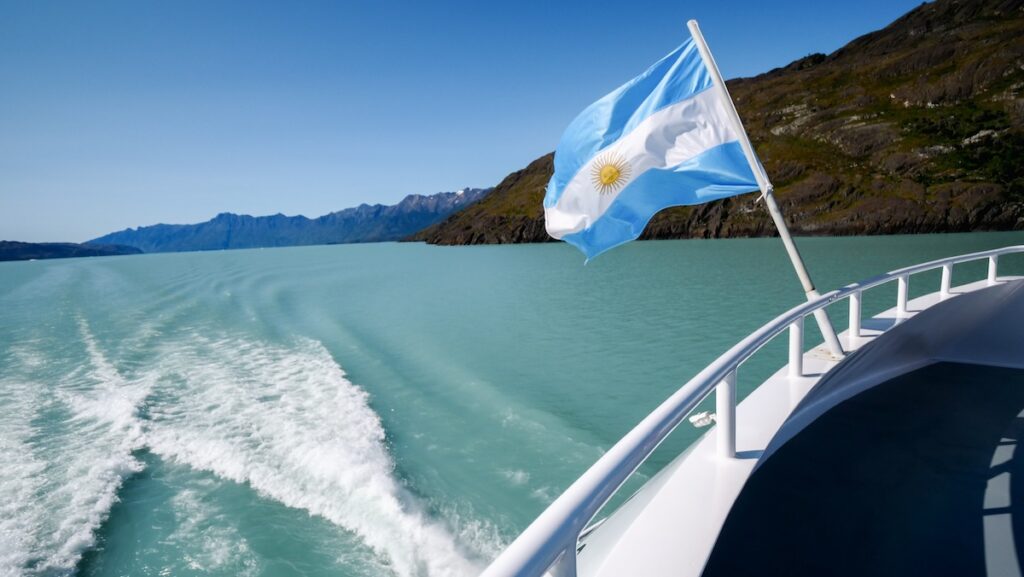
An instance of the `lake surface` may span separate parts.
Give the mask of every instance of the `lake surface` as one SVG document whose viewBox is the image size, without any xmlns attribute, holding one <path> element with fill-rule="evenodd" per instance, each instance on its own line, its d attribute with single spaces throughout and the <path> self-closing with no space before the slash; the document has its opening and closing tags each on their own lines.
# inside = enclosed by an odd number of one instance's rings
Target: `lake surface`
<svg viewBox="0 0 1024 577">
<path fill-rule="evenodd" d="M 0 263 L 0 576 L 294 575 L 325 576 L 473 576 L 575 478 L 658 403 L 742 337 L 803 298 L 778 239 L 636 242 L 589 262 L 567 245 L 436 247 L 417 244 L 374 244 Z M 1024 242 L 1024 232 L 797 240 L 822 292 L 884 271 L 932 259 Z M 740 396 L 784 362 L 784 342 L 769 345 L 740 371 Z M 637 484 L 704 432 L 685 423 L 640 472 Z M 869 292 L 864 305 L 869 314 L 894 305 L 895 286 Z M 954 283 L 984 278 L 984 263 L 956 268 Z M 913 279 L 911 296 L 937 290 L 937 273 Z M 1002 259 L 1001 274 L 1024 274 L 1024 255 Z M 831 312 L 838 329 L 846 325 L 846 304 Z"/>
</svg>

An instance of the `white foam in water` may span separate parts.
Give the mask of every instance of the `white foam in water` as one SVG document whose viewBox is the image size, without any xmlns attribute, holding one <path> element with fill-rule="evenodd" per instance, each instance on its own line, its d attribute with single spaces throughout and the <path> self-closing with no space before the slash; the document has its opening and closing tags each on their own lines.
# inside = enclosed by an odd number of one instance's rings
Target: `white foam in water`
<svg viewBox="0 0 1024 577">
<path fill-rule="evenodd" d="M 322 517 L 350 531 L 378 553 L 399 576 L 475 576 L 482 568 L 467 557 L 447 528 L 418 509 L 394 477 L 394 464 L 386 449 L 384 431 L 378 417 L 369 406 L 367 393 L 345 379 L 345 374 L 319 342 L 306 341 L 293 348 L 274 347 L 238 340 L 209 341 L 199 337 L 167 351 L 156 371 L 164 403 L 151 407 L 147 444 L 159 456 L 250 486 L 265 496 Z"/>
<path fill-rule="evenodd" d="M 260 569 L 259 560 L 251 551 L 247 542 L 234 527 L 217 521 L 219 511 L 211 509 L 193 489 L 186 489 L 179 492 L 173 499 L 173 504 L 177 525 L 175 532 L 170 536 L 169 540 L 183 550 L 183 560 L 190 570 L 204 573 L 227 574 L 245 577 L 257 574 Z"/>
<path fill-rule="evenodd" d="M 528 472 L 521 470 L 502 470 L 501 473 L 511 484 L 518 486 L 524 485 L 529 482 L 530 475 Z"/>
<path fill-rule="evenodd" d="M 507 544 L 502 538 L 497 527 L 492 523 L 482 520 L 470 511 L 460 511 L 458 507 L 447 505 L 442 508 L 441 514 L 444 519 L 455 528 L 458 542 L 466 545 L 480 557 L 486 559 L 494 559 L 506 548 Z"/>
<path fill-rule="evenodd" d="M 31 424 L 37 403 L 37 393 L 41 388 L 39 384 L 13 379 L 0 380 L 0 461 L 5 469 L 0 477 L 0 494 L 3 498 L 0 502 L 0 576 L 18 575 L 23 567 L 32 559 L 36 537 L 40 532 L 44 511 L 32 506 L 41 487 L 47 464 L 34 456 L 30 440 L 35 432 Z"/>
<path fill-rule="evenodd" d="M 142 433 L 138 410 L 148 391 L 146 384 L 126 381 L 103 354 L 84 320 L 80 322 L 80 330 L 88 355 L 88 363 L 70 374 L 42 379 L 32 378 L 41 363 L 19 362 L 23 375 L 6 377 L 0 385 L 8 395 L 0 403 L 0 450 L 5 468 L 0 489 L 5 498 L 0 521 L 0 575 L 72 575 L 83 552 L 95 544 L 95 532 L 108 515 L 124 478 L 142 468 L 131 452 L 141 447 Z M 45 411 L 66 417 L 62 422 L 45 421 L 38 426 L 32 423 Z M 48 431 L 37 431 L 37 427 L 49 427 Z"/>
<path fill-rule="evenodd" d="M 102 353 L 84 320 L 79 324 L 92 366 L 85 375 L 96 383 L 86 390 L 73 389 L 64 392 L 61 396 L 73 411 L 74 442 L 65 446 L 77 454 L 68 464 L 69 481 L 56 493 L 70 504 L 70 515 L 63 520 L 59 529 L 62 545 L 52 559 L 54 566 L 73 568 L 83 552 L 95 543 L 95 531 L 106 517 L 117 498 L 117 492 L 126 477 L 141 470 L 142 464 L 131 454 L 142 446 L 142 425 L 138 412 L 150 389 L 146 382 L 127 382 Z"/>
</svg>

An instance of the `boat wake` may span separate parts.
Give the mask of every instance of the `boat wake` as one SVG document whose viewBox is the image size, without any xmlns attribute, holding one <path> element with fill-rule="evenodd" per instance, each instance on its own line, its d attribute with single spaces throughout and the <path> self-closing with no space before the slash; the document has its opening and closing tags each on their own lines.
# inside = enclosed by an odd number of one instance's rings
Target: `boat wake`
<svg viewBox="0 0 1024 577">
<path fill-rule="evenodd" d="M 198 337 L 163 353 L 156 371 L 159 402 L 150 407 L 146 438 L 148 448 L 164 459 L 211 472 L 223 478 L 250 485 L 262 495 L 322 517 L 358 535 L 362 541 L 383 557 L 395 573 L 402 576 L 459 576 L 476 574 L 481 568 L 470 561 L 447 529 L 419 509 L 394 476 L 394 464 L 385 446 L 385 434 L 379 418 L 369 406 L 367 394 L 345 378 L 345 374 L 319 342 L 305 340 L 296 348 L 284 348 L 231 339 L 214 341 Z"/>
<path fill-rule="evenodd" d="M 97 529 L 109 514 L 124 480 L 144 467 L 133 453 L 144 448 L 166 460 L 250 486 L 263 496 L 323 518 L 359 537 L 393 573 L 402 577 L 463 577 L 480 572 L 476 542 L 463 545 L 446 524 L 428 514 L 394 476 L 395 464 L 386 447 L 384 430 L 364 391 L 346 379 L 345 373 L 318 341 L 302 341 L 288 348 L 244 340 L 196 338 L 159 345 L 156 361 L 128 379 L 104 355 L 85 320 L 78 324 L 88 363 L 67 372 L 56 386 L 36 379 L 4 377 L 0 385 L 0 461 L 12 464 L 0 479 L 0 576 L 73 575 L 83 553 L 96 543 Z M 245 573 L 255 568 L 251 551 L 230 533 L 204 534 L 209 550 L 197 550 L 187 562 L 194 571 L 234 567 Z M 188 522 L 194 499 L 187 492 L 177 496 L 173 507 L 186 513 L 179 519 L 182 539 L 197 532 Z M 32 375 L 30 362 L 21 362 L 19 374 Z"/>
<path fill-rule="evenodd" d="M 137 412 L 149 392 L 145 382 L 129 382 L 122 377 L 102 354 L 85 320 L 78 322 L 88 362 L 64 376 L 55 386 L 33 376 L 44 364 L 41 358 L 26 351 L 16 351 L 12 364 L 22 369 L 20 377 L 5 377 L 0 386 L 2 415 L 0 429 L 0 460 L 7 470 L 0 479 L 0 492 L 4 497 L 0 512 L 0 575 L 72 575 L 84 551 L 95 545 L 96 531 L 105 519 L 125 478 L 142 469 L 133 452 L 142 447 L 142 424 Z"/>
<path fill-rule="evenodd" d="M 204 502 L 202 495 L 194 488 L 187 487 L 174 496 L 172 503 L 177 527 L 167 540 L 180 551 L 181 559 L 189 570 L 202 574 L 216 572 L 244 577 L 258 575 L 261 568 L 259 561 L 252 552 L 248 542 L 234 526 L 217 521 L 224 516 L 222 511 Z"/>
</svg>

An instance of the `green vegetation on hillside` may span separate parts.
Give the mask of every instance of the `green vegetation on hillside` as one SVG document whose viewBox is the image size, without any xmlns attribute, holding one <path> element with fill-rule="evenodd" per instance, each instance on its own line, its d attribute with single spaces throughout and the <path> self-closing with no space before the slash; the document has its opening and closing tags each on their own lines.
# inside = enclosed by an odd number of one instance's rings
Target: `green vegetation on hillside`
<svg viewBox="0 0 1024 577">
<path fill-rule="evenodd" d="M 731 80 L 728 86 L 749 133 L 775 185 L 777 195 L 796 233 L 825 235 L 908 233 L 1024 229 L 1024 26 L 1024 0 L 939 0 L 920 6 L 883 29 L 858 38 L 831 55 L 815 54 L 753 78 Z M 546 241 L 541 202 L 552 169 L 550 154 L 506 178 L 489 197 L 413 238 L 441 244 Z M 700 206 L 669 209 L 653 217 L 642 238 L 761 236 L 775 233 L 755 193 Z"/>
</svg>

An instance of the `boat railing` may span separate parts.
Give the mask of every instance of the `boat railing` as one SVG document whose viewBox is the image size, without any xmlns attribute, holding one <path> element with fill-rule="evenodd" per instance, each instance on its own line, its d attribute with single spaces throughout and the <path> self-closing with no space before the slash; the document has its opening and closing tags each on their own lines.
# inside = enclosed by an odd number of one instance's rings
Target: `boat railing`
<svg viewBox="0 0 1024 577">
<path fill-rule="evenodd" d="M 789 332 L 789 376 L 794 379 L 803 376 L 804 335 L 803 326 L 807 316 L 845 299 L 849 300 L 849 339 L 861 338 L 862 298 L 864 291 L 895 281 L 897 285 L 896 317 L 908 316 L 909 281 L 911 276 L 941 268 L 940 299 L 951 297 L 953 265 L 988 259 L 987 283 L 991 285 L 998 283 L 998 262 L 1001 255 L 1024 252 L 1024 244 L 936 260 L 903 268 L 834 290 L 783 313 L 745 338 L 711 363 L 655 409 L 610 449 L 552 503 L 483 573 L 482 577 L 535 577 L 550 572 L 551 577 L 575 577 L 577 552 L 580 536 L 591 521 L 629 478 L 681 422 L 711 393 L 715 393 L 717 452 L 722 459 L 736 458 L 736 380 L 738 367 L 765 345 L 784 332 Z"/>
</svg>

